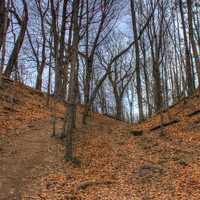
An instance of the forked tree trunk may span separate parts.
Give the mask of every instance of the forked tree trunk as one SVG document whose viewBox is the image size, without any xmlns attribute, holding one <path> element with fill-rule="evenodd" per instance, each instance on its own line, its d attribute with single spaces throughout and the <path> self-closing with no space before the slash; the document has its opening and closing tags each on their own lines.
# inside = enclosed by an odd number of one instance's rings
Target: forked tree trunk
<svg viewBox="0 0 200 200">
<path fill-rule="evenodd" d="M 23 0 L 24 10 L 24 16 L 22 17 L 21 24 L 21 29 L 16 42 L 14 46 L 13 50 L 10 56 L 6 69 L 4 73 L 7 77 L 11 77 L 10 76 L 13 70 L 13 68 L 16 64 L 18 59 L 18 56 L 20 52 L 24 39 L 27 28 L 28 20 L 28 8 L 27 4 L 25 0 Z"/>
<path fill-rule="evenodd" d="M 41 92 L 42 86 L 42 79 L 43 73 L 46 63 L 46 39 L 45 22 L 45 18 L 47 13 L 49 9 L 49 5 L 44 11 L 43 9 L 40 1 L 39 1 L 36 3 L 38 11 L 40 16 L 41 26 L 42 42 L 42 47 L 41 60 L 41 64 L 38 65 L 38 71 L 36 83 L 36 89 L 40 90 Z M 39 59 L 40 58 L 36 59 L 39 60 Z"/>
</svg>

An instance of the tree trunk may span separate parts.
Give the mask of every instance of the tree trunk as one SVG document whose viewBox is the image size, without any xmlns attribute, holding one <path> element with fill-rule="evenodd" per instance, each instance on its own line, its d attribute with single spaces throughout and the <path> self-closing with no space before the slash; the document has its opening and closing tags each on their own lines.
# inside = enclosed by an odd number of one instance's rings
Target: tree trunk
<svg viewBox="0 0 200 200">
<path fill-rule="evenodd" d="M 23 43 L 25 35 L 26 29 L 27 31 L 28 17 L 28 9 L 27 4 L 25 0 L 23 0 L 24 8 L 24 15 L 21 21 L 21 29 L 19 35 L 15 44 L 12 52 L 9 59 L 6 69 L 4 73 L 7 77 L 11 77 L 10 76 L 13 70 L 13 67 L 16 65 L 19 53 Z"/>
<path fill-rule="evenodd" d="M 161 81 L 160 76 L 160 66 L 157 60 L 153 65 L 153 69 L 154 85 L 154 98 L 155 108 L 155 112 L 159 112 L 161 110 L 162 106 L 162 100 L 163 102 L 162 93 Z"/>
<path fill-rule="evenodd" d="M 116 119 L 118 120 L 122 120 L 123 109 L 122 108 L 122 97 L 115 96 L 117 97 L 115 97 L 116 99 Z"/>
<path fill-rule="evenodd" d="M 1 0 L 3 1 L 0 1 L 0 49 L 2 56 L 1 55 L 0 71 L 0 88 L 2 85 L 2 74 L 4 66 L 5 56 L 5 50 L 6 36 L 8 25 L 8 12 L 5 4 L 5 0 Z M 1 50 L 2 48 L 2 52 Z"/>
<path fill-rule="evenodd" d="M 196 66 L 196 67 L 198 78 L 199 86 L 200 84 L 200 64 L 199 59 L 198 52 L 196 44 L 194 37 L 193 22 L 193 17 L 192 4 L 192 0 L 187 0 L 188 13 L 188 17 L 189 31 L 189 37 L 192 47 L 192 49 L 193 53 Z"/>
<path fill-rule="evenodd" d="M 85 107 L 83 115 L 82 123 L 85 124 L 86 124 L 87 119 L 90 108 L 90 86 L 92 71 L 92 60 L 91 62 L 90 58 L 87 59 L 86 68 L 86 78 L 84 88 L 85 92 L 84 93 L 84 101 Z"/>
<path fill-rule="evenodd" d="M 42 61 L 42 62 L 38 70 L 37 78 L 36 83 L 36 89 L 41 91 L 42 87 L 42 77 L 45 65 L 45 61 Z"/>
<path fill-rule="evenodd" d="M 65 72 L 65 70 L 68 66 L 68 63 L 65 68 L 64 62 L 64 58 L 65 42 L 66 29 L 67 15 L 67 8 L 68 0 L 64 0 L 63 3 L 62 20 L 61 31 L 60 42 L 59 57 L 58 64 L 61 71 L 60 71 L 62 79 L 60 84 L 62 84 L 61 89 L 62 87 L 61 95 L 63 98 L 64 99 L 66 94 L 67 78 L 68 74 L 67 73 L 67 68 Z M 63 75 L 66 73 L 66 76 Z"/>
<path fill-rule="evenodd" d="M 183 3 L 182 0 L 179 0 L 179 6 L 181 15 L 181 19 L 183 28 L 184 41 L 185 47 L 186 66 L 186 77 L 187 85 L 188 89 L 187 90 L 189 95 L 191 95 L 193 93 L 194 89 L 195 88 L 193 84 L 192 69 L 190 59 L 190 52 L 188 44 L 186 28 L 185 23 L 183 7 Z"/>
<path fill-rule="evenodd" d="M 45 20 L 46 14 L 48 10 L 48 6 L 47 9 L 43 11 L 42 8 L 42 6 L 40 0 L 37 4 L 37 7 L 39 12 L 41 24 L 42 43 L 42 51 L 41 55 L 42 59 L 41 64 L 38 65 L 38 73 L 36 83 L 36 89 L 40 90 L 41 92 L 42 86 L 42 77 L 43 73 L 46 63 L 46 39 L 45 24 Z M 39 59 L 39 57 L 37 60 L 38 63 Z"/>
<path fill-rule="evenodd" d="M 55 63 L 55 89 L 54 87 L 55 92 L 55 96 L 59 98 L 62 98 L 62 80 L 60 64 L 59 59 L 59 48 L 58 50 L 59 42 L 59 37 L 57 27 L 57 16 L 53 0 L 50 0 L 51 6 L 52 23 L 52 29 L 54 41 L 54 47 Z"/>
<path fill-rule="evenodd" d="M 1 0 L 0 3 L 0 51 L 3 43 L 4 32 L 5 28 L 5 16 L 6 18 L 5 13 L 6 13 L 5 0 Z"/>
<path fill-rule="evenodd" d="M 69 88 L 69 95 L 67 113 L 67 121 L 65 127 L 65 134 L 66 138 L 65 145 L 65 157 L 66 161 L 73 161 L 73 147 L 72 143 L 73 133 L 73 128 L 75 119 L 76 107 L 76 91 L 77 87 L 76 86 L 76 82 L 78 74 L 78 56 L 79 36 L 79 32 L 78 19 L 79 5 L 80 1 L 78 0 L 73 0 L 72 22 L 73 24 L 73 41 L 72 45 L 71 64 L 71 70 Z"/>
<path fill-rule="evenodd" d="M 140 74 L 140 58 L 139 45 L 139 41 L 137 40 L 138 36 L 138 33 L 136 21 L 136 14 L 135 9 L 134 0 L 130 0 L 131 7 L 132 21 L 133 29 L 135 44 L 135 48 L 136 64 L 136 74 L 137 88 L 136 86 L 138 100 L 139 116 L 139 121 L 143 121 L 144 119 L 143 109 L 142 96 L 142 90 Z"/>
</svg>

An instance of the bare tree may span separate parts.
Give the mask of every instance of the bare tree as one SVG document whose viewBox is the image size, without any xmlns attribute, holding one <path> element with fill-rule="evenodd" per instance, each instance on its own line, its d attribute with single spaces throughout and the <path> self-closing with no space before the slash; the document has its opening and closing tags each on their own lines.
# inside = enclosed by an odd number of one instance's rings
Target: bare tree
<svg viewBox="0 0 200 200">
<path fill-rule="evenodd" d="M 135 4 L 134 0 L 130 0 L 131 14 L 132 19 L 133 31 L 135 43 L 135 49 L 136 67 L 136 71 L 137 89 L 138 102 L 139 114 L 139 119 L 140 121 L 144 120 L 143 108 L 142 97 L 142 90 L 141 81 L 141 77 L 140 70 L 141 72 L 140 61 L 140 54 L 139 41 L 137 40 L 138 36 L 137 20 L 136 15 L 136 11 Z"/>
<path fill-rule="evenodd" d="M 77 89 L 76 85 L 76 81 L 78 76 L 78 57 L 79 37 L 79 30 L 78 19 L 79 7 L 80 1 L 78 0 L 73 0 L 72 15 L 73 36 L 71 59 L 71 70 L 70 75 L 69 92 L 70 94 L 68 99 L 67 116 L 67 120 L 65 130 L 66 139 L 65 148 L 65 157 L 66 161 L 73 161 L 73 150 L 72 143 L 74 123 L 75 119 L 76 107 L 76 97 L 77 93 L 76 89 Z"/>
<path fill-rule="evenodd" d="M 23 5 L 23 9 L 24 13 L 22 17 L 19 16 L 15 9 L 11 10 L 11 11 L 15 16 L 17 20 L 19 25 L 21 26 L 21 30 L 20 31 L 17 39 L 11 54 L 4 73 L 6 76 L 10 77 L 11 74 L 14 66 L 16 65 L 19 53 L 22 46 L 25 35 L 27 29 L 28 19 L 28 8 L 26 0 L 22 0 Z"/>
<path fill-rule="evenodd" d="M 185 49 L 185 53 L 186 65 L 185 63 L 186 69 L 186 77 L 188 90 L 187 90 L 189 95 L 191 95 L 193 92 L 195 87 L 193 83 L 195 82 L 193 82 L 192 71 L 192 67 L 190 59 L 190 52 L 188 43 L 187 32 L 185 22 L 183 7 L 183 1 L 181 0 L 179 0 L 179 6 L 181 17 L 182 26 L 183 30 L 184 40 Z"/>
</svg>

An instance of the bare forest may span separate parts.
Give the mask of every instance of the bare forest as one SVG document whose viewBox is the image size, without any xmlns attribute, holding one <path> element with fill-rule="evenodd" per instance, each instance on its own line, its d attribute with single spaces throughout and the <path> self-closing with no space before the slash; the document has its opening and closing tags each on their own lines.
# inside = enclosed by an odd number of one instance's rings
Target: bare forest
<svg viewBox="0 0 200 200">
<path fill-rule="evenodd" d="M 34 199 L 43 200 L 107 200 L 151 200 L 200 200 L 200 194 L 200 7 L 200 0 L 0 0 L 0 200 L 30 200 Z"/>
</svg>

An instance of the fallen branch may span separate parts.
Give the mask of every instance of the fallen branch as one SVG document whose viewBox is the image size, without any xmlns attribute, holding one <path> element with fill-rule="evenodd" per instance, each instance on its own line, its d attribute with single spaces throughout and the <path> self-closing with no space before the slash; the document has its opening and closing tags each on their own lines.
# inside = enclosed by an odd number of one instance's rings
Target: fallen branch
<svg viewBox="0 0 200 200">
<path fill-rule="evenodd" d="M 197 111 L 194 111 L 188 114 L 189 117 L 196 115 L 200 113 L 200 110 L 195 110 Z"/>
<path fill-rule="evenodd" d="M 91 181 L 86 181 L 82 182 L 78 185 L 77 185 L 75 189 L 75 193 L 79 192 L 80 190 L 84 190 L 89 187 L 91 186 L 104 185 L 109 185 L 114 183 L 114 181 L 106 180 L 99 181 L 95 180 L 89 180 Z"/>
<path fill-rule="evenodd" d="M 169 122 L 162 124 L 163 127 L 169 126 L 170 125 L 175 124 L 181 121 L 177 119 L 176 119 L 174 120 L 173 120 Z M 154 127 L 149 130 L 152 131 L 162 128 L 161 127 L 160 123 L 159 125 Z"/>
</svg>

